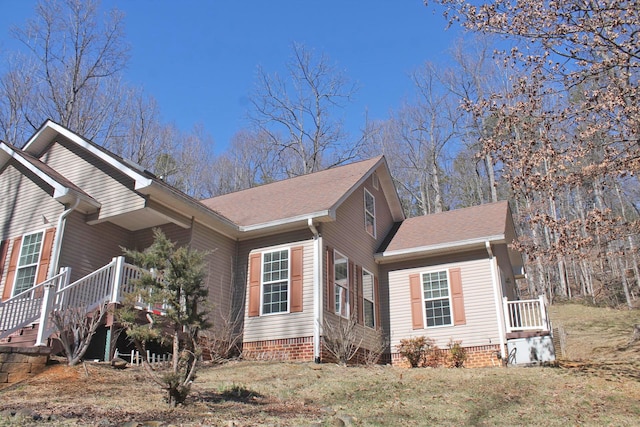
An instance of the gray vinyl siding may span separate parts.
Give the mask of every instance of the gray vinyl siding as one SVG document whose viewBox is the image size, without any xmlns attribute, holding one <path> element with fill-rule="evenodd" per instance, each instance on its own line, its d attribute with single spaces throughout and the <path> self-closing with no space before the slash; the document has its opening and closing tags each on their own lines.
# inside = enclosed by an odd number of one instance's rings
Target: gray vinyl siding
<svg viewBox="0 0 640 427">
<path fill-rule="evenodd" d="M 142 251 L 150 246 L 154 240 L 153 230 L 156 228 L 160 229 L 170 241 L 174 242 L 178 246 L 184 246 L 190 244 L 192 232 L 191 228 L 183 228 L 175 224 L 169 223 L 156 227 L 139 230 L 132 234 L 131 249 L 139 251 Z"/>
<path fill-rule="evenodd" d="M 0 175 L 0 192 L 2 199 L 0 206 L 0 218 L 2 222 L 2 229 L 0 229 L 0 238 L 5 239 L 19 236 L 27 232 L 55 225 L 59 216 L 64 210 L 64 206 L 52 198 L 52 189 L 38 178 L 18 165 L 11 163 Z"/>
<path fill-rule="evenodd" d="M 388 330 L 385 326 L 388 322 L 383 318 L 386 312 L 384 308 L 387 303 L 388 298 L 382 286 L 383 281 L 378 267 L 373 256 L 393 226 L 393 219 L 381 185 L 377 189 L 373 187 L 372 179 L 370 175 L 338 208 L 336 212 L 336 221 L 321 224 L 320 229 L 325 247 L 323 251 L 323 272 L 326 271 L 327 262 L 326 255 L 326 247 L 330 246 L 348 258 L 352 262 L 367 270 L 378 278 L 379 284 L 380 318 L 376 318 L 376 323 L 381 325 L 384 330 Z M 375 238 L 365 230 L 364 188 L 375 197 L 376 234 Z M 379 335 L 376 330 L 356 324 L 357 333 L 363 340 L 361 347 L 370 349 L 374 348 Z M 338 321 L 338 316 L 330 310 L 326 311 L 327 304 L 325 300 L 323 304 L 324 316 L 324 321 L 334 323 Z M 326 277 L 323 281 L 323 298 L 326 298 Z M 352 310 L 356 306 L 351 304 Z"/>
<path fill-rule="evenodd" d="M 515 284 L 515 279 L 513 273 L 513 268 L 510 262 L 509 255 L 509 250 L 506 244 L 493 245 L 493 251 L 496 257 L 498 264 L 500 277 L 502 285 L 502 294 L 510 300 L 517 300 L 517 294 Z"/>
<path fill-rule="evenodd" d="M 3 226 L 0 230 L 0 240 L 8 240 L 8 250 L 2 270 L 4 275 L 0 279 L 0 296 L 5 285 L 5 281 L 12 248 L 12 240 L 27 233 L 39 231 L 56 226 L 59 216 L 64 210 L 64 206 L 52 198 L 51 193 L 52 189 L 38 178 L 26 170 L 20 165 L 11 161 L 0 174 L 0 192 L 2 199 L 0 206 L 0 222 Z"/>
<path fill-rule="evenodd" d="M 208 299 L 208 307 L 204 307 L 209 313 L 208 318 L 214 328 L 221 326 L 223 321 L 234 320 L 237 312 L 233 310 L 232 303 L 234 299 L 233 272 L 236 250 L 236 242 L 199 223 L 195 223 L 192 231 L 191 248 L 208 252 L 206 258 L 207 286 L 209 290 Z"/>
<path fill-rule="evenodd" d="M 122 247 L 131 247 L 131 233 L 124 229 L 108 222 L 88 226 L 84 220 L 84 215 L 73 211 L 67 218 L 64 233 L 60 259 L 60 266 L 71 267 L 71 279 L 76 280 L 88 274 L 109 263 L 115 257 L 123 255 Z"/>
<path fill-rule="evenodd" d="M 321 224 L 320 231 L 323 237 L 323 272 L 326 271 L 326 246 L 330 246 L 345 256 L 352 262 L 371 272 L 379 281 L 380 312 L 375 321 L 384 329 L 388 331 L 384 322 L 384 303 L 386 299 L 382 285 L 383 281 L 377 264 L 374 259 L 374 255 L 394 224 L 390 210 L 381 185 L 376 190 L 372 184 L 372 179 L 370 175 L 362 185 L 355 190 L 338 208 L 336 214 L 336 221 Z M 365 189 L 375 197 L 376 237 L 372 237 L 365 229 L 365 210 L 364 205 Z M 359 335 L 363 340 L 361 347 L 370 349 L 374 347 L 374 343 L 378 336 L 378 331 L 357 324 L 356 328 Z M 324 316 L 324 321 L 334 323 L 338 321 L 338 316 L 331 311 L 326 311 L 326 300 L 323 304 Z M 323 284 L 323 298 L 326 298 L 326 277 Z M 351 304 L 352 310 L 355 304 Z"/>
<path fill-rule="evenodd" d="M 478 259 L 420 266 L 389 271 L 388 276 L 390 323 L 390 340 L 392 353 L 397 352 L 397 346 L 401 339 L 423 336 L 434 339 L 439 347 L 445 348 L 451 339 L 462 342 L 463 347 L 499 344 L 499 332 L 496 314 L 496 308 L 492 283 L 490 259 L 486 257 Z M 411 301 L 409 279 L 410 275 L 434 271 L 446 270 L 457 267 L 461 268 L 461 275 L 466 321 L 466 325 L 436 327 L 414 330 L 412 324 Z"/>
<path fill-rule="evenodd" d="M 78 146 L 69 142 L 64 137 L 60 137 L 40 159 L 102 204 L 98 216 L 98 220 L 143 208 L 146 200 L 134 190 L 134 181 L 121 172 L 102 161 Z"/>
<path fill-rule="evenodd" d="M 392 216 L 381 186 L 376 190 L 372 184 L 371 177 L 368 177 L 362 185 L 358 188 L 341 204 L 336 213 L 336 221 L 321 224 L 321 232 L 325 245 L 329 245 L 346 256 L 352 261 L 378 276 L 378 268 L 373 256 L 393 226 Z M 365 229 L 364 187 L 375 197 L 376 229 L 376 238 L 372 237 Z"/>
<path fill-rule="evenodd" d="M 268 246 L 255 247 L 248 252 L 242 251 L 240 257 L 244 260 L 245 286 L 245 307 L 248 307 L 247 281 L 249 276 L 248 267 L 249 256 L 253 253 L 303 246 L 303 311 L 296 313 L 284 313 L 253 317 L 248 317 L 248 311 L 245 309 L 243 342 L 250 342 L 267 340 L 282 339 L 312 336 L 314 328 L 313 313 L 313 279 L 314 275 L 313 266 L 314 249 L 313 240 L 306 240 Z"/>
</svg>

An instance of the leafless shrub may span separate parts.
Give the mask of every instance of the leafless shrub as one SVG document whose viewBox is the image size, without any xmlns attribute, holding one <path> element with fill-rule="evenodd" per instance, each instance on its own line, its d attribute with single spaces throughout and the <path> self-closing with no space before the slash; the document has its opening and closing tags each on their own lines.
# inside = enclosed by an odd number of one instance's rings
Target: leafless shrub
<svg viewBox="0 0 640 427">
<path fill-rule="evenodd" d="M 240 348 L 241 336 L 239 330 L 243 316 L 243 311 L 237 311 L 235 314 L 230 311 L 227 316 L 219 316 L 218 320 L 211 328 L 200 333 L 201 344 L 203 348 L 203 354 L 208 354 L 212 362 L 219 363 L 237 356 L 240 354 Z"/>
<path fill-rule="evenodd" d="M 382 329 L 378 329 L 376 333 L 373 346 L 368 349 L 362 349 L 363 357 L 363 361 L 367 366 L 371 366 L 375 365 L 379 363 L 380 359 L 389 346 L 389 340 Z"/>
<path fill-rule="evenodd" d="M 86 352 L 93 336 L 102 323 L 107 312 L 107 304 L 105 302 L 95 309 L 90 311 L 85 307 L 71 307 L 51 312 L 50 318 L 58 333 L 57 339 L 61 342 L 70 367 L 79 363 Z"/>
<path fill-rule="evenodd" d="M 332 321 L 325 318 L 324 325 L 324 340 L 323 344 L 327 351 L 336 358 L 341 365 L 345 365 L 357 354 L 361 347 L 363 339 L 358 333 L 357 328 L 357 320 L 354 313 L 350 318 L 344 318 L 338 315 L 336 321 Z"/>
</svg>

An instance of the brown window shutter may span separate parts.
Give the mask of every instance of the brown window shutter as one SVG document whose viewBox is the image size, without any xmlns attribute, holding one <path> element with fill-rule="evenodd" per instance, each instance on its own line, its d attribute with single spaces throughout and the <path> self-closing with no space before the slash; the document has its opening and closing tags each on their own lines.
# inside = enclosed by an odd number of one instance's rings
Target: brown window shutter
<svg viewBox="0 0 640 427">
<path fill-rule="evenodd" d="M 5 282 L 5 286 L 3 292 L 2 299 L 3 301 L 9 299 L 11 296 L 15 274 L 17 266 L 22 236 L 21 236 L 13 240 L 12 246 L 9 265 L 7 271 L 7 276 Z"/>
<path fill-rule="evenodd" d="M 42 245 L 41 252 L 40 262 L 36 279 L 36 284 L 41 283 L 47 279 L 47 274 L 50 266 L 53 244 L 55 233 L 55 228 L 50 228 L 45 231 Z"/>
<path fill-rule="evenodd" d="M 413 329 L 424 329 L 423 304 L 423 297 L 421 280 L 419 274 L 414 274 L 409 276 L 410 286 L 411 303 L 412 315 L 412 321 Z"/>
<path fill-rule="evenodd" d="M 453 268 L 449 270 L 451 294 L 454 323 L 454 325 L 462 325 L 466 324 L 466 319 L 465 315 L 463 293 L 462 289 L 461 272 L 461 268 Z"/>
<path fill-rule="evenodd" d="M 259 316 L 260 312 L 260 306 L 261 262 L 261 253 L 255 253 L 249 256 L 249 298 L 248 317 L 254 317 Z"/>
<path fill-rule="evenodd" d="M 327 269 L 326 280 L 326 291 L 327 291 L 325 300 L 326 302 L 325 306 L 327 311 L 332 313 L 335 312 L 334 280 L 334 267 L 333 248 L 327 245 L 326 252 L 326 265 Z"/>
<path fill-rule="evenodd" d="M 291 248 L 291 291 L 290 312 L 303 312 L 303 246 Z"/>
<path fill-rule="evenodd" d="M 4 271 L 6 259 L 10 242 L 9 240 L 4 240 L 0 242 L 0 284 L 2 281 L 3 276 L 4 278 Z"/>
<path fill-rule="evenodd" d="M 380 303 L 379 284 L 378 277 L 374 275 L 374 296 L 375 300 L 374 315 L 374 323 L 376 331 L 381 329 L 380 314 Z"/>
<path fill-rule="evenodd" d="M 357 285 L 356 289 L 357 309 L 357 320 L 359 324 L 364 324 L 364 319 L 363 308 L 364 304 L 363 299 L 363 290 L 362 271 L 362 267 L 358 265 L 356 268 L 356 273 Z"/>
<path fill-rule="evenodd" d="M 348 272 L 349 278 L 348 276 L 349 308 L 349 316 L 353 316 L 357 309 L 358 305 L 356 299 L 356 283 L 357 285 L 355 274 L 355 265 L 350 259 L 348 262 Z"/>
</svg>

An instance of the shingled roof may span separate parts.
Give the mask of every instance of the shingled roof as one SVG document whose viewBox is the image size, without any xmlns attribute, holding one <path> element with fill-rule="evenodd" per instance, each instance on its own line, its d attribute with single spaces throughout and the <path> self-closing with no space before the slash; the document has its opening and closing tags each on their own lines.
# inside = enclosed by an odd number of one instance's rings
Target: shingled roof
<svg viewBox="0 0 640 427">
<path fill-rule="evenodd" d="M 246 229 L 304 220 L 312 218 L 320 221 L 335 217 L 335 210 L 355 188 L 382 165 L 385 161 L 383 155 L 374 158 L 297 177 L 271 183 L 237 192 L 202 200 L 201 203 Z M 397 201 L 399 215 L 402 215 L 399 201 Z M 389 176 L 388 183 L 392 186 Z"/>
<path fill-rule="evenodd" d="M 401 223 L 396 232 L 377 256 L 380 260 L 402 257 L 408 257 L 457 249 L 474 246 L 484 245 L 484 242 L 506 241 L 512 230 L 511 218 L 508 201 L 497 202 L 434 214 L 410 218 Z"/>
</svg>

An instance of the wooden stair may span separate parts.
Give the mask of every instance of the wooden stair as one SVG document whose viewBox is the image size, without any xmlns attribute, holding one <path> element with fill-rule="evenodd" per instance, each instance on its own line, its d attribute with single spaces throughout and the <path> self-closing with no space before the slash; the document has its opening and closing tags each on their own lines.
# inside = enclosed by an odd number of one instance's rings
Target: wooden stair
<svg viewBox="0 0 640 427">
<path fill-rule="evenodd" d="M 7 337 L 0 340 L 0 345 L 10 346 L 15 347 L 31 347 L 35 345 L 37 337 L 38 329 L 38 324 L 34 324 L 29 326 L 22 328 L 13 333 Z"/>
</svg>

